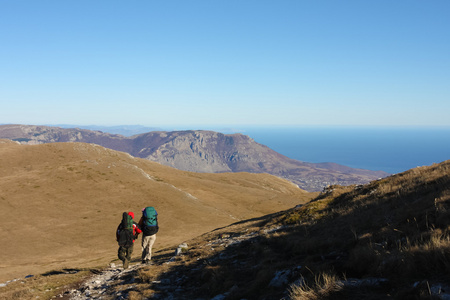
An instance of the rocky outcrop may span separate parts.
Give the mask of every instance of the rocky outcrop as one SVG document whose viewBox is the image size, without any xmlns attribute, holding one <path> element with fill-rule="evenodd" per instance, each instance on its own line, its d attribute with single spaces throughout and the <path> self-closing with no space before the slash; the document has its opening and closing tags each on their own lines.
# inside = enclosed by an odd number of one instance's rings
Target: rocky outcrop
<svg viewBox="0 0 450 300">
<path fill-rule="evenodd" d="M 337 184 L 342 185 L 361 184 L 390 175 L 384 172 L 356 169 L 332 163 L 314 164 L 291 159 L 276 152 L 266 146 L 256 142 L 248 136 L 240 134 L 226 134 L 210 131 L 175 131 L 169 132 L 155 131 L 129 137 L 97 131 L 75 128 L 70 129 L 56 127 L 21 125 L 1 125 L 0 130 L 0 138 L 6 138 L 25 144 L 35 144 L 59 142 L 75 142 L 94 143 L 115 150 L 126 152 L 136 157 L 143 158 L 186 171 L 215 173 L 230 172 L 266 173 L 287 179 L 308 191 L 321 191 L 325 186 Z"/>
</svg>

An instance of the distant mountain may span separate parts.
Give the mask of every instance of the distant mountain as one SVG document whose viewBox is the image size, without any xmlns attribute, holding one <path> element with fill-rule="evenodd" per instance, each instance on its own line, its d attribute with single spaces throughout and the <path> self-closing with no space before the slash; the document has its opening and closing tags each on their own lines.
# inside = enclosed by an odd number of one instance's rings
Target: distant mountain
<svg viewBox="0 0 450 300">
<path fill-rule="evenodd" d="M 127 125 L 109 126 L 87 125 L 80 125 L 60 124 L 55 125 L 49 125 L 47 126 L 66 128 L 76 128 L 92 130 L 97 131 L 101 131 L 113 134 L 118 134 L 126 136 L 131 136 L 148 132 L 161 130 L 161 128 L 152 127 L 148 127 L 140 125 Z"/>
<path fill-rule="evenodd" d="M 214 173 L 233 172 L 266 173 L 287 179 L 308 191 L 320 191 L 326 186 L 336 184 L 343 185 L 362 184 L 391 175 L 382 171 L 374 171 L 352 168 L 333 163 L 311 163 L 294 160 L 280 154 L 242 134 L 223 134 L 218 132 L 197 130 L 164 132 L 160 130 L 127 137 L 121 135 L 77 128 L 67 128 L 27 125 L 1 125 L 0 130 L 0 138 L 10 139 L 25 144 L 37 144 L 59 142 L 77 142 L 92 143 L 116 150 L 126 152 L 136 157 L 144 158 L 153 161 L 185 171 Z"/>
</svg>

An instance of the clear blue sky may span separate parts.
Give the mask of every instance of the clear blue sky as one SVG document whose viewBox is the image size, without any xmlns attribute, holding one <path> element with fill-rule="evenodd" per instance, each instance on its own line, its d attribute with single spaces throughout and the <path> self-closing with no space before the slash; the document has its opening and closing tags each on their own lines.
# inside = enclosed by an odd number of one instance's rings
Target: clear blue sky
<svg viewBox="0 0 450 300">
<path fill-rule="evenodd" d="M 181 126 L 203 127 L 219 125 L 450 125 L 450 0 L 371 1 L 233 0 L 128 1 L 102 0 L 0 0 L 0 123 L 107 125 L 139 124 L 147 126 Z"/>
</svg>

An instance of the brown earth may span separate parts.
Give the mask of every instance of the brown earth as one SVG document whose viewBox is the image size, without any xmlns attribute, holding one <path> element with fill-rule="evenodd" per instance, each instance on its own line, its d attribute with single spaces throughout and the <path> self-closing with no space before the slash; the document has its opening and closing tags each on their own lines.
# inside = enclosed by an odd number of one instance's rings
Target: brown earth
<svg viewBox="0 0 450 300">
<path fill-rule="evenodd" d="M 115 232 L 123 211 L 135 211 L 137 222 L 140 215 L 140 210 L 146 206 L 155 206 L 159 214 L 160 231 L 155 246 L 156 250 L 174 245 L 219 227 L 241 220 L 257 217 L 293 207 L 298 204 L 305 203 L 318 194 L 303 191 L 289 181 L 266 174 L 232 173 L 210 174 L 181 171 L 144 159 L 136 158 L 126 153 L 110 150 L 94 144 L 76 143 L 56 143 L 36 145 L 23 145 L 7 140 L 0 140 L 0 210 L 2 214 L 0 221 L 0 282 L 27 275 L 63 268 L 76 268 L 105 265 L 116 258 L 117 246 Z"/>
</svg>

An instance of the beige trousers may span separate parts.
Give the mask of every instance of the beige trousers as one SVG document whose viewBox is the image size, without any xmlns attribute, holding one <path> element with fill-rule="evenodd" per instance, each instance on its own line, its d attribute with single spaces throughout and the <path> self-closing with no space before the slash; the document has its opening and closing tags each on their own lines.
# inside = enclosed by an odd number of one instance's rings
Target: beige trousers
<svg viewBox="0 0 450 300">
<path fill-rule="evenodd" d="M 156 234 L 148 236 L 143 236 L 142 239 L 142 261 L 144 262 L 148 262 L 151 260 L 152 250 L 153 245 L 156 239 Z"/>
</svg>

